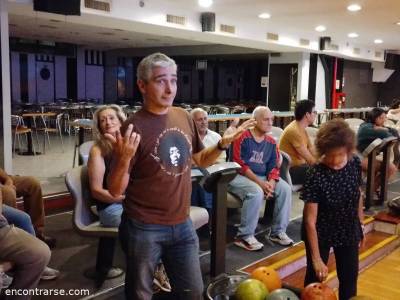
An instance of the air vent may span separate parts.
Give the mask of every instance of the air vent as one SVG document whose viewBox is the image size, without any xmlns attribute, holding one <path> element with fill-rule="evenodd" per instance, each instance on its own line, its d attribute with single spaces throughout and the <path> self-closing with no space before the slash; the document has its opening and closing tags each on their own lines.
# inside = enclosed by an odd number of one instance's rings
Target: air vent
<svg viewBox="0 0 400 300">
<path fill-rule="evenodd" d="M 279 39 L 279 35 L 274 33 L 267 33 L 267 40 L 278 41 Z"/>
<path fill-rule="evenodd" d="M 382 52 L 375 52 L 375 56 L 376 58 L 380 58 L 382 56 Z"/>
<path fill-rule="evenodd" d="M 94 0 L 85 0 L 85 7 L 88 8 L 102 11 L 109 12 L 110 12 L 110 4 L 108 1 Z"/>
<path fill-rule="evenodd" d="M 181 25 L 185 25 L 186 23 L 186 18 L 181 16 L 176 16 L 168 14 L 167 15 L 167 21 L 168 23 L 172 23 Z"/>
<path fill-rule="evenodd" d="M 235 26 L 228 25 L 222 24 L 220 26 L 220 31 L 223 32 L 234 34 L 235 34 Z"/>
<path fill-rule="evenodd" d="M 310 44 L 310 40 L 306 39 L 300 39 L 300 45 L 303 46 L 309 46 Z"/>
<path fill-rule="evenodd" d="M 353 54 L 358 55 L 360 54 L 360 48 L 354 48 L 353 50 Z"/>
</svg>

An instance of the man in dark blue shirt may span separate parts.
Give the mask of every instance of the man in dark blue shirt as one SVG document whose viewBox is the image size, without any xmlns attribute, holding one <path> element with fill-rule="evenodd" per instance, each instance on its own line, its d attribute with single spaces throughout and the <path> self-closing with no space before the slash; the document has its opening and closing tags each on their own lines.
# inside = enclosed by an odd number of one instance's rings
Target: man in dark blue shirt
<svg viewBox="0 0 400 300">
<path fill-rule="evenodd" d="M 274 196 L 276 200 L 274 209 L 270 240 L 285 246 L 292 244 L 294 242 L 285 233 L 289 220 L 292 197 L 291 188 L 285 181 L 280 179 L 279 174 L 280 156 L 277 144 L 274 139 L 267 134 L 271 129 L 273 121 L 273 116 L 271 111 L 265 106 L 259 106 L 253 111 L 253 116 L 257 123 L 255 127 L 244 132 L 239 139 L 234 142 L 233 151 L 233 157 L 234 161 L 240 164 L 242 168 L 239 175 L 229 184 L 228 188 L 231 193 L 239 197 L 243 203 L 241 214 L 241 221 L 235 241 L 235 245 L 250 251 L 255 251 L 263 248 L 263 244 L 258 241 L 254 236 L 258 221 L 259 212 L 265 198 Z"/>
</svg>

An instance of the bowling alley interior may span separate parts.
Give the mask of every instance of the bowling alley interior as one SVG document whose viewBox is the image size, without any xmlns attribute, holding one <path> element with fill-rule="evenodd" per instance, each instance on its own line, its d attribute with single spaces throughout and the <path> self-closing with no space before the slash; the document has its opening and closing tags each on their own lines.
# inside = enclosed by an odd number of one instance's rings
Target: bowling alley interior
<svg viewBox="0 0 400 300">
<path fill-rule="evenodd" d="M 115 300 L 179 299 L 296 300 L 333 299 L 400 300 L 400 12 L 400 2 L 396 0 L 243 1 L 229 0 L 0 0 L 1 86 L 0 91 L 0 299 L 78 299 Z M 153 228 L 174 232 L 174 245 L 151 240 Z M 28 271 L 28 258 L 40 246 L 48 261 Z M 186 257 L 189 242 L 179 230 L 183 225 L 192 235 L 190 263 Z M 106 226 L 104 218 L 111 207 L 119 207 L 111 216 L 118 219 Z M 168 146 L 164 138 L 174 131 L 179 133 Z M 186 145 L 183 151 L 178 141 L 182 135 Z M 182 258 L 175 253 L 182 247 Z"/>
</svg>

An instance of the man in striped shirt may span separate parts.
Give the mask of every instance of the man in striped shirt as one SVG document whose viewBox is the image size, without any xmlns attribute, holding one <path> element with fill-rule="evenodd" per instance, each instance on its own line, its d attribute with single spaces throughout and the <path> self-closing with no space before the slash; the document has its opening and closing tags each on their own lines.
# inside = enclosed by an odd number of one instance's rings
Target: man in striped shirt
<svg viewBox="0 0 400 300">
<path fill-rule="evenodd" d="M 283 180 L 279 176 L 280 154 L 275 140 L 267 134 L 271 129 L 273 121 L 273 115 L 269 108 L 262 106 L 258 106 L 253 113 L 253 117 L 257 122 L 256 126 L 252 129 L 246 130 L 239 139 L 234 142 L 233 149 L 233 160 L 241 165 L 240 174 L 230 183 L 228 188 L 230 192 L 240 198 L 243 203 L 241 214 L 241 221 L 235 241 L 235 245 L 250 251 L 262 250 L 263 246 L 254 236 L 258 221 L 259 212 L 265 198 L 275 197 L 275 202 L 271 232 L 268 238 L 272 241 L 285 246 L 291 245 L 294 241 L 286 235 L 286 230 L 289 220 L 291 207 L 292 195 L 290 186 Z"/>
</svg>

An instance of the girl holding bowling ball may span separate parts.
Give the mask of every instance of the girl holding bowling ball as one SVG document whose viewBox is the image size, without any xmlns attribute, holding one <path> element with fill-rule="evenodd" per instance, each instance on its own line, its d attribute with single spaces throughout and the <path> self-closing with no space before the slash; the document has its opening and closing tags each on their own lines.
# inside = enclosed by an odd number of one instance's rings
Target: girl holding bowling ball
<svg viewBox="0 0 400 300">
<path fill-rule="evenodd" d="M 357 294 L 358 263 L 358 250 L 360 243 L 363 239 L 362 221 L 364 217 L 363 212 L 363 206 L 360 186 L 362 184 L 360 159 L 353 154 L 355 147 L 355 135 L 343 119 L 336 119 L 324 123 L 318 131 L 315 144 L 318 155 L 318 163 L 309 169 L 300 197 L 305 203 L 303 214 L 302 237 L 305 242 L 306 247 L 307 267 L 304 285 L 314 282 L 326 280 L 328 275 L 328 266 L 329 252 L 332 247 L 335 255 L 337 275 L 339 282 L 339 300 L 347 300 Z"/>
</svg>

